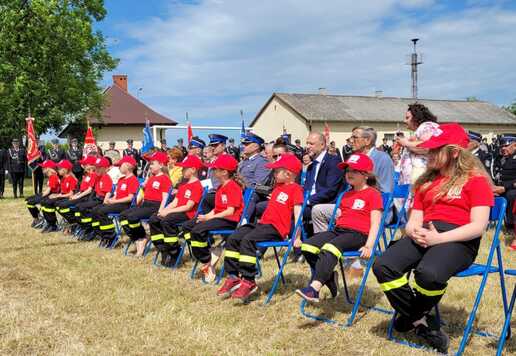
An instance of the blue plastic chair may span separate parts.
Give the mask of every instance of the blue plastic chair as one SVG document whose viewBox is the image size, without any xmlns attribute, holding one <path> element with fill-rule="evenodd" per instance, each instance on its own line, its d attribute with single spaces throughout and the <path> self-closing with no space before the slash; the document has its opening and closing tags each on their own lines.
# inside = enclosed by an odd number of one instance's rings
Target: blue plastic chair
<svg viewBox="0 0 516 356">
<path fill-rule="evenodd" d="M 342 327 L 347 327 L 352 326 L 358 310 L 361 305 L 361 300 L 365 290 L 366 282 L 376 256 L 381 254 L 379 242 L 384 232 L 386 219 L 390 212 L 393 201 L 392 193 L 382 193 L 383 207 L 383 211 L 381 220 L 377 235 L 374 243 L 371 256 L 368 261 L 358 290 L 354 301 L 350 296 L 344 272 L 344 267 L 342 261 L 345 259 L 353 259 L 361 257 L 359 251 L 353 251 L 343 252 L 342 256 L 339 262 L 340 269 L 342 276 L 346 300 L 349 304 L 353 305 L 352 311 L 346 323 L 342 324 L 334 320 L 311 314 L 305 311 L 305 307 L 307 303 L 304 299 L 300 302 L 300 313 L 304 316 L 311 319 L 331 324 L 336 324 Z M 336 205 L 334 210 L 328 227 L 328 231 L 332 231 L 335 227 L 337 209 L 340 205 L 342 198 L 346 192 L 342 192 L 337 198 Z M 381 308 L 364 306 L 363 307 L 384 313 L 391 314 L 392 312 Z"/>
<path fill-rule="evenodd" d="M 385 226 L 384 235 L 383 233 L 384 246 L 387 247 L 389 243 L 393 240 L 399 228 L 404 227 L 407 221 L 406 210 L 406 203 L 410 193 L 411 188 L 411 184 L 399 185 L 396 184 L 394 187 L 392 195 L 393 195 L 393 199 L 402 199 L 403 203 L 402 208 L 397 212 L 396 221 L 392 223 Z M 389 232 L 389 239 L 387 239 L 387 229 Z"/>
<path fill-rule="evenodd" d="M 187 247 L 188 249 L 188 244 L 186 240 L 183 240 L 182 244 L 180 246 L 180 251 L 177 259 L 176 262 L 173 267 L 166 267 L 158 263 L 158 259 L 161 252 L 158 249 L 156 252 L 153 259 L 153 265 L 162 267 L 167 268 L 172 268 L 174 269 L 178 267 L 181 262 L 183 256 L 186 249 Z M 208 187 L 204 187 L 202 195 L 198 205 L 197 208 L 196 212 L 194 216 L 194 220 L 202 211 L 202 207 L 204 200 L 206 197 L 208 191 Z M 176 226 L 180 226 L 183 224 L 179 224 Z M 168 201 L 167 204 L 169 203 Z"/>
<path fill-rule="evenodd" d="M 264 302 L 266 306 L 271 300 L 278 286 L 280 279 L 285 285 L 286 283 L 283 273 L 284 268 L 287 263 L 289 255 L 293 248 L 293 246 L 298 229 L 302 229 L 303 215 L 305 209 L 309 200 L 310 192 L 305 192 L 304 199 L 299 217 L 295 223 L 290 235 L 289 239 L 282 241 L 266 241 L 257 243 L 257 248 L 272 248 L 274 252 L 276 262 L 278 267 L 278 271 L 276 275 L 272 286 Z M 283 248 L 286 247 L 286 251 L 283 256 L 281 263 L 277 248 Z M 259 261 L 260 256 L 257 252 L 257 269 L 261 275 Z"/>
<path fill-rule="evenodd" d="M 237 223 L 237 228 L 242 225 L 246 224 L 249 220 L 248 213 L 248 207 L 252 197 L 254 193 L 254 188 L 246 188 L 243 195 L 244 206 L 240 220 L 238 224 Z M 213 244 L 212 236 L 217 235 L 229 236 L 234 233 L 236 229 L 228 229 L 224 230 L 212 230 L 208 232 L 211 236 L 208 240 L 208 244 L 211 245 Z M 195 278 L 196 273 L 199 261 L 196 258 L 190 275 L 191 280 Z M 216 279 L 216 284 L 219 284 L 224 274 L 224 268 L 223 265 Z M 223 245 L 224 241 L 222 241 L 221 246 Z"/>
<path fill-rule="evenodd" d="M 469 337 L 472 332 L 480 336 L 486 336 L 491 337 L 494 335 L 481 331 L 473 331 L 473 325 L 489 274 L 494 273 L 499 273 L 501 291 L 504 310 L 504 315 L 506 315 L 508 309 L 502 257 L 499 236 L 503 225 L 507 202 L 503 197 L 495 197 L 495 205 L 490 212 L 490 221 L 496 222 L 496 228 L 487 259 L 486 264 L 473 263 L 471 266 L 455 275 L 455 277 L 463 278 L 477 276 L 482 276 L 482 280 L 478 289 L 473 307 L 469 315 L 468 319 L 459 348 L 455 355 L 462 355 L 466 346 Z M 423 345 L 413 343 L 406 340 L 398 339 L 393 336 L 393 324 L 396 313 L 394 314 L 387 331 L 388 339 L 401 344 L 415 348 L 426 349 L 427 347 Z M 440 321 L 440 313 L 437 305 L 435 309 L 437 319 Z M 491 265 L 496 252 L 497 266 Z"/>
<path fill-rule="evenodd" d="M 119 240 L 122 234 L 122 229 L 120 223 L 119 216 L 120 218 L 120 213 L 111 213 L 107 216 L 112 219 L 115 226 L 115 236 L 111 243 L 107 246 L 104 247 L 108 249 L 112 249 L 115 247 Z M 141 186 L 139 184 L 136 195 L 135 193 L 131 201 L 130 207 L 134 207 L 136 204 L 136 199 Z M 105 246 L 101 246 L 102 239 L 99 243 L 99 247 L 103 247 Z M 115 189 L 115 185 L 113 185 L 112 193 L 113 193 Z"/>
<path fill-rule="evenodd" d="M 516 299 L 516 286 L 515 284 L 512 294 L 510 302 L 508 309 L 506 313 L 505 321 L 503 326 L 501 335 L 498 343 L 497 356 L 501 356 L 506 341 L 510 336 L 511 331 L 510 327 L 512 314 L 514 307 Z M 505 275 L 516 276 L 516 269 L 504 270 Z"/>
</svg>

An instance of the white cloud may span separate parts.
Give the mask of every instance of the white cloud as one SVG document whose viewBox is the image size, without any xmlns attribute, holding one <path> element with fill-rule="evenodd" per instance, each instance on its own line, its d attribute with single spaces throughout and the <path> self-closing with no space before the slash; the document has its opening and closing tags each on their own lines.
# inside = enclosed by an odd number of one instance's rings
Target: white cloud
<svg viewBox="0 0 516 356">
<path fill-rule="evenodd" d="M 406 55 L 412 50 L 409 39 L 415 36 L 421 38 L 420 46 L 426 62 L 420 67 L 420 96 L 438 98 L 464 98 L 472 95 L 505 104 L 515 96 L 514 86 L 516 75 L 512 68 L 516 54 L 516 12 L 496 7 L 477 7 L 457 13 L 448 13 L 441 8 L 431 17 L 433 0 L 354 1 L 330 0 L 322 2 L 303 0 L 274 1 L 268 0 L 253 2 L 234 0 L 218 0 L 192 5 L 171 5 L 170 12 L 161 18 L 153 18 L 144 23 L 126 26 L 127 36 L 137 41 L 137 45 L 118 55 L 122 60 L 119 70 L 129 73 L 131 82 L 144 87 L 143 98 L 158 110 L 175 118 L 183 118 L 185 110 L 197 118 L 238 118 L 241 107 L 252 117 L 273 91 L 296 92 L 315 92 L 318 87 L 327 87 L 330 93 L 371 95 L 375 90 L 383 90 L 385 95 L 410 96 L 410 68 L 404 64 Z M 416 8 L 421 9 L 422 17 L 412 16 Z M 410 17 L 404 13 L 404 8 L 409 8 Z"/>
</svg>

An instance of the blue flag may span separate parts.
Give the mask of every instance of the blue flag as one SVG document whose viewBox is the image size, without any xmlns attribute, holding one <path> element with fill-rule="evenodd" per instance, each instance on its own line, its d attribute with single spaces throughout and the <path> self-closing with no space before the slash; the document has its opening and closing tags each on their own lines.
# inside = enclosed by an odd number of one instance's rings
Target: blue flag
<svg viewBox="0 0 516 356">
<path fill-rule="evenodd" d="M 145 126 L 143 130 L 143 142 L 142 146 L 141 151 L 142 154 L 147 153 L 153 147 L 154 147 L 152 134 L 150 129 L 149 120 L 147 120 Z"/>
</svg>

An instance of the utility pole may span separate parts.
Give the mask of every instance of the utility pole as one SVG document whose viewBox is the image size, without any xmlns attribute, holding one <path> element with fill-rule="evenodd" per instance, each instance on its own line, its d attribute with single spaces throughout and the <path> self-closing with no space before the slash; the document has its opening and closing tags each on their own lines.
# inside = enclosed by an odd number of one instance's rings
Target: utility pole
<svg viewBox="0 0 516 356">
<path fill-rule="evenodd" d="M 423 64 L 422 55 L 417 53 L 416 49 L 416 45 L 419 40 L 418 38 L 411 39 L 412 43 L 413 41 L 413 52 L 410 56 L 410 62 L 411 68 L 412 90 L 412 97 L 417 100 L 418 94 L 418 65 Z"/>
</svg>

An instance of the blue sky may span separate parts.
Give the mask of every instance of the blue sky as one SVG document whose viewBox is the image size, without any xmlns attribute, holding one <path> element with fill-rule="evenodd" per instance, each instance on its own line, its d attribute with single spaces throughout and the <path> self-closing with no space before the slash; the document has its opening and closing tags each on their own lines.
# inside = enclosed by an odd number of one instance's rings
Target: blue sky
<svg viewBox="0 0 516 356">
<path fill-rule="evenodd" d="M 297 0 L 208 0 L 204 1 L 140 0 L 106 0 L 107 18 L 96 26 L 107 38 L 110 51 L 121 60 L 116 72 L 129 75 L 129 90 L 135 95 L 140 87 L 139 97 L 157 111 L 184 124 L 186 110 L 194 125 L 239 125 L 241 108 L 248 123 L 273 92 L 315 93 L 319 87 L 326 87 L 329 94 L 371 95 L 377 90 L 382 90 L 385 96 L 410 96 L 410 67 L 404 64 L 411 50 L 410 38 L 420 37 L 419 51 L 423 54 L 424 63 L 420 68 L 419 97 L 424 98 L 461 99 L 472 96 L 504 106 L 516 99 L 516 72 L 513 67 L 516 62 L 516 1 L 458 0 L 448 1 L 426 0 L 370 0 L 366 1 L 330 0 L 319 1 Z M 102 86 L 110 85 L 112 73 L 106 73 Z"/>
</svg>

